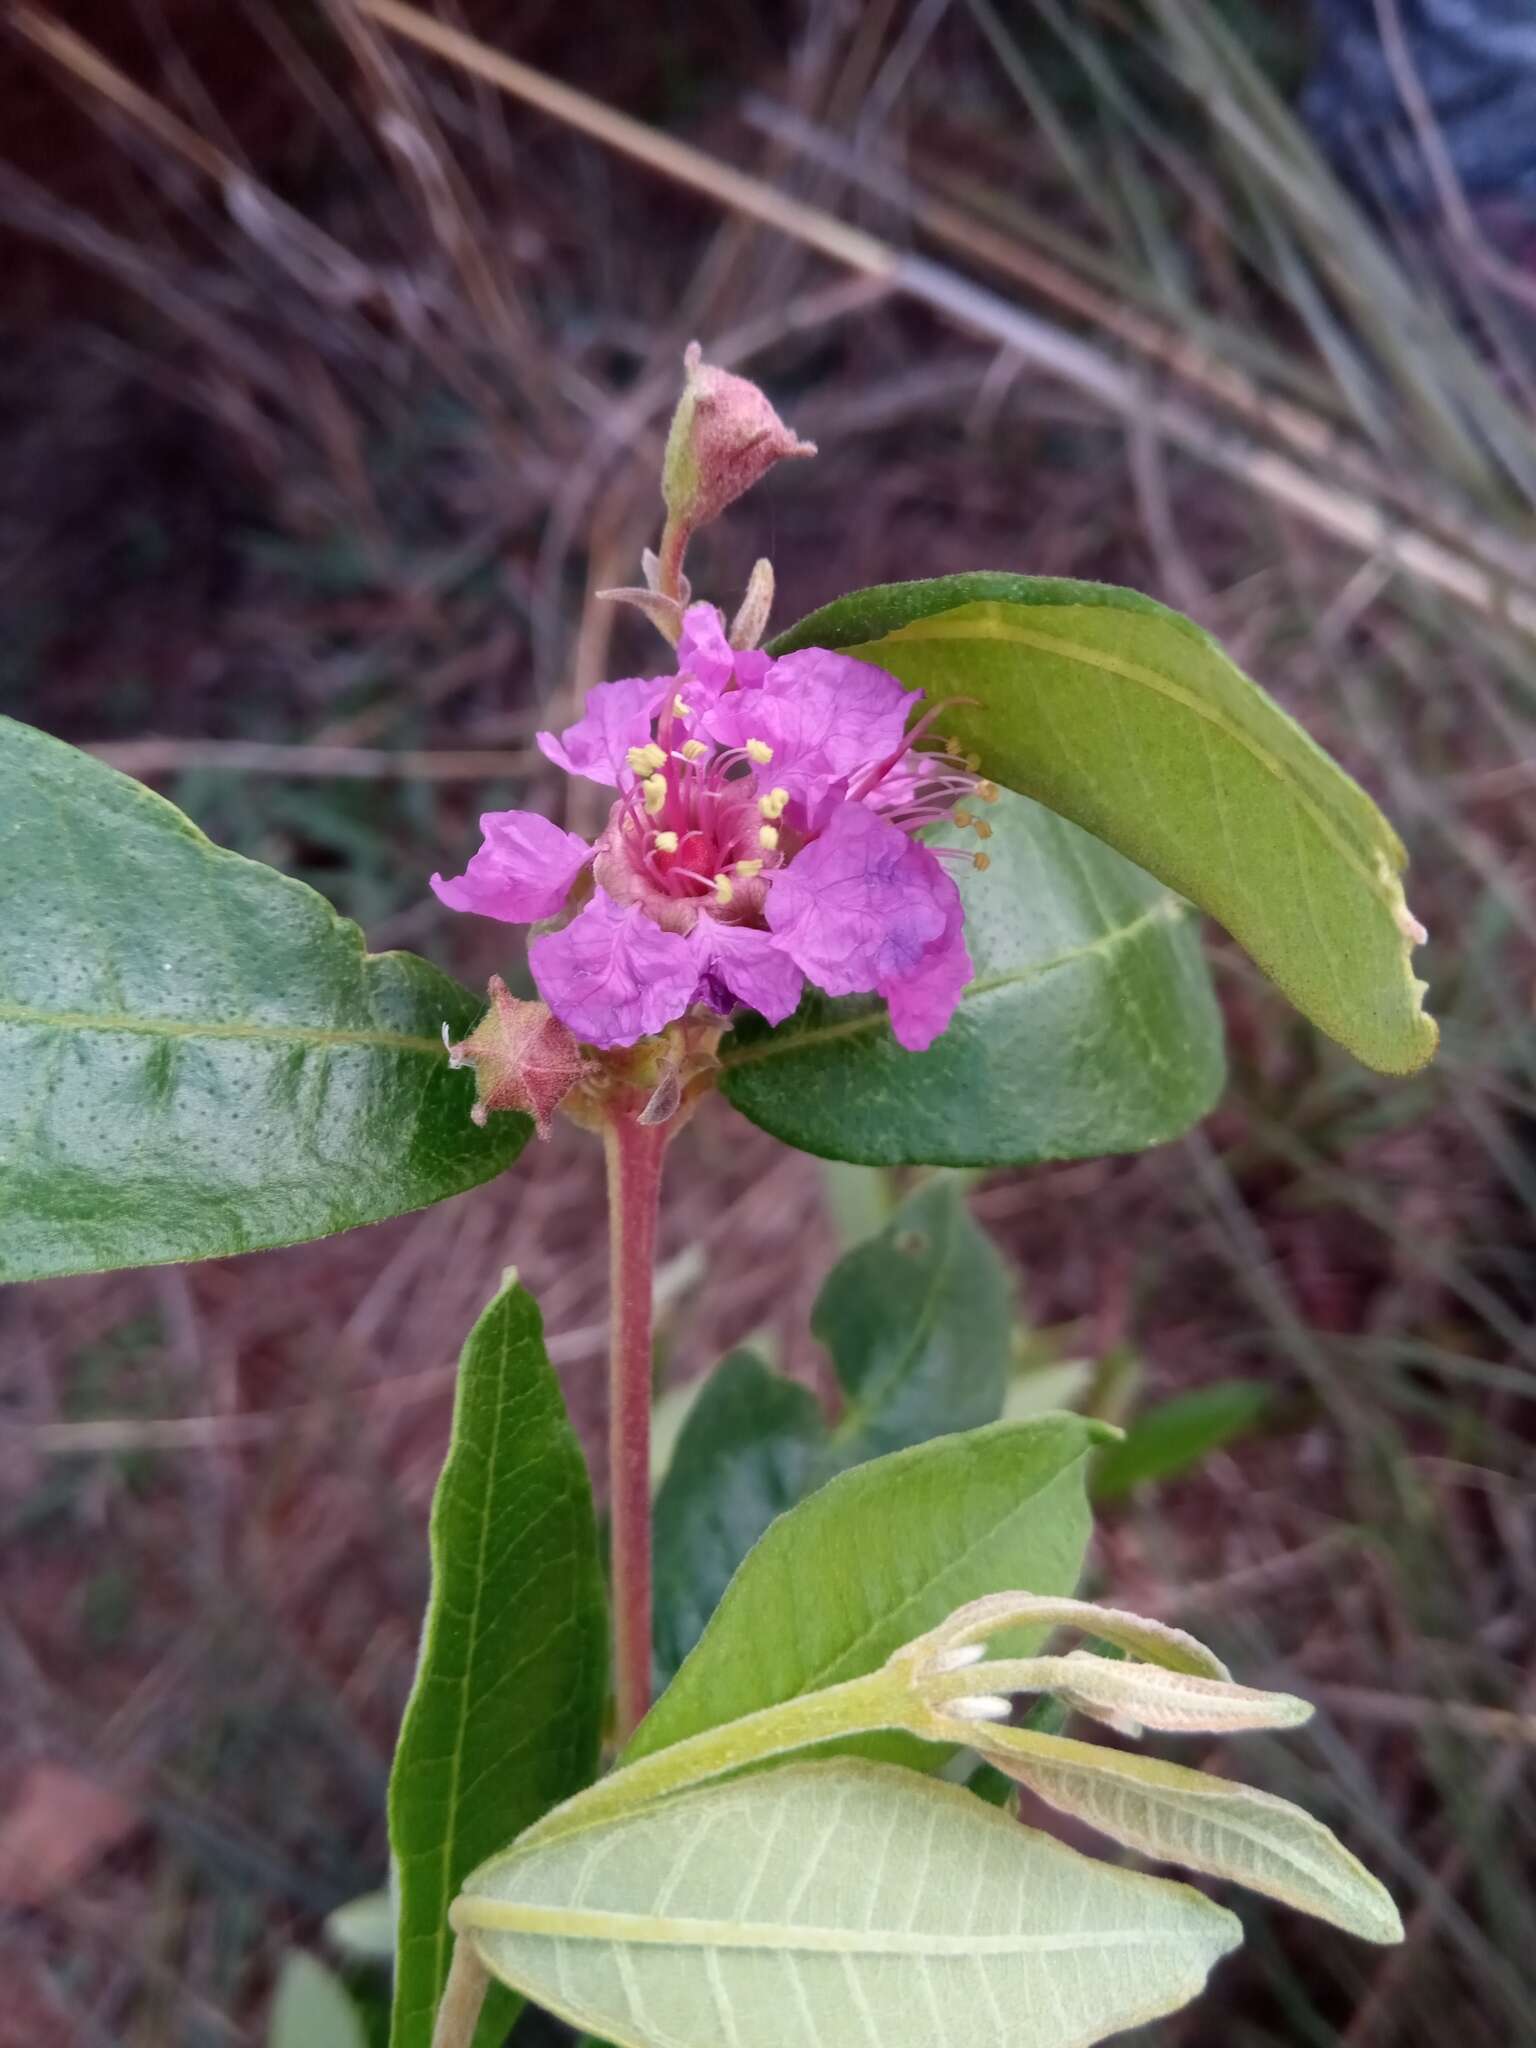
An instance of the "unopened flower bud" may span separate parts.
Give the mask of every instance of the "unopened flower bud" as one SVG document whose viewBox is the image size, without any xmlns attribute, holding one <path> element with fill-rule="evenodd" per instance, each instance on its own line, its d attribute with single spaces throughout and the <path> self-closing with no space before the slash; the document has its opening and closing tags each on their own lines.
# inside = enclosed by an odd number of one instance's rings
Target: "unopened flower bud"
<svg viewBox="0 0 1536 2048">
<path fill-rule="evenodd" d="M 553 1015 L 546 1004 L 514 999 L 500 977 L 491 977 L 488 990 L 492 1005 L 467 1039 L 447 1046 L 451 1067 L 474 1067 L 478 1095 L 470 1117 L 483 1127 L 490 1111 L 513 1110 L 532 1116 L 540 1139 L 549 1137 L 553 1113 L 586 1072 L 588 1064 L 570 1030 Z"/>
<path fill-rule="evenodd" d="M 663 545 L 663 574 L 671 552 L 678 563 L 688 536 L 709 522 L 761 478 L 778 460 L 814 455 L 815 445 L 800 441 L 784 424 L 763 392 L 752 382 L 704 362 L 698 343 L 691 343 L 685 355 L 685 387 L 670 429 L 664 459 L 662 493 L 667 508 L 670 546 Z"/>
</svg>

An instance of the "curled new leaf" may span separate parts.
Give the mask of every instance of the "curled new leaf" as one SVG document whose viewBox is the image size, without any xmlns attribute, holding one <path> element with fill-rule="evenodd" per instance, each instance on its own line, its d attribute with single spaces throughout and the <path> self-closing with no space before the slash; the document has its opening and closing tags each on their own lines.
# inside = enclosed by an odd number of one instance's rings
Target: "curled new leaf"
<svg viewBox="0 0 1536 2048">
<path fill-rule="evenodd" d="M 1387 1891 L 1319 1820 L 1277 1796 L 1168 1762 L 1018 1728 L 989 1726 L 969 1733 L 988 1761 L 1056 1808 L 1083 1820 L 1114 1840 L 1149 1856 L 1244 1885 L 1374 1943 L 1393 1944 L 1404 1938 L 1400 1917 Z"/>
</svg>

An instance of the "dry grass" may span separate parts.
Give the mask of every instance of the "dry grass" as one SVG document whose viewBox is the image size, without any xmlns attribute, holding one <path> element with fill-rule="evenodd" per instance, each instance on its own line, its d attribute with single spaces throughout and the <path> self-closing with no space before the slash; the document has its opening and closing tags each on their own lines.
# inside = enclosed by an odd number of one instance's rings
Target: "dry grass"
<svg viewBox="0 0 1536 2048">
<path fill-rule="evenodd" d="M 10 621 L 0 704 L 158 778 L 213 834 L 314 880 L 385 942 L 418 945 L 472 980 L 507 964 L 495 942 L 422 901 L 421 875 L 457 856 L 486 802 L 553 800 L 526 740 L 558 701 L 652 656 L 641 629 L 593 602 L 655 536 L 655 465 L 686 339 L 762 376 L 823 457 L 789 469 L 698 552 L 699 581 L 733 595 L 756 552 L 774 554 L 787 618 L 859 583 L 986 564 L 1133 582 L 1196 613 L 1390 805 L 1411 844 L 1446 1052 L 1422 1080 L 1380 1085 L 1319 1045 L 1224 948 L 1235 1085 L 1204 1133 L 1158 1155 L 990 1179 L 976 1208 L 1017 1258 L 1030 1314 L 1103 1353 L 1130 1346 L 1150 1395 L 1238 1375 L 1274 1384 L 1273 1426 L 1105 1520 L 1095 1571 L 1120 1600 L 1191 1618 L 1250 1672 L 1323 1701 L 1316 1734 L 1245 1751 L 1244 1772 L 1319 1806 L 1395 1883 L 1414 1937 L 1386 1958 L 1261 1909 L 1217 1999 L 1155 2031 L 1161 2044 L 1502 2045 L 1519 2038 L 1535 1987 L 1531 1399 L 1536 1390 L 1536 872 L 1533 659 L 1512 599 L 1535 588 L 1536 357 L 1521 295 L 1456 233 L 1394 245 L 1339 194 L 1217 9 L 930 4 L 613 18 L 601 36 L 532 5 L 466 9 L 470 31 L 773 191 L 776 222 L 636 164 L 337 4 L 323 17 L 246 0 L 212 33 L 192 12 L 69 18 L 122 74 L 105 80 L 46 28 L 15 59 L 57 145 L 0 168 L 0 217 L 28 256 L 1 378 L 0 583 Z M 604 1282 L 596 1159 L 568 1132 L 503 1186 L 336 1243 L 192 1269 L 57 1283 L 0 1297 L 6 1535 L 0 1638 L 10 1779 L 43 1756 L 96 1770 L 137 1801 L 143 1825 L 64 1897 L 1 1932 L 17 2037 L 148 2044 L 249 2041 L 283 1943 L 383 1873 L 382 1786 L 423 1592 L 422 1514 L 442 1447 L 453 1349 L 501 1265 L 514 1260 L 540 1298 L 577 1417 L 593 1446 Z M 814 1165 L 778 1151 L 720 1108 L 700 1119 L 673 1171 L 668 1250 L 704 1252 L 679 1270 L 667 1370 L 683 1376 L 759 1325 L 808 1373 L 804 1313 L 829 1254 Z"/>
</svg>

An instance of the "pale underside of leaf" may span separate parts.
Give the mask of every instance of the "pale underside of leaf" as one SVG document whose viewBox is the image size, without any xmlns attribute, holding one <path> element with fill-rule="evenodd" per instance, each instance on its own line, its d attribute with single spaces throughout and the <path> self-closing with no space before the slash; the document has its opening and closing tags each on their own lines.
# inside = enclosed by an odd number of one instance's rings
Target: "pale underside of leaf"
<svg viewBox="0 0 1536 2048">
<path fill-rule="evenodd" d="M 1150 1856 L 1239 1883 L 1371 1941 L 1390 1945 L 1403 1937 L 1397 1909 L 1383 1887 L 1324 1826 L 1305 1811 L 1273 1795 L 1163 1761 L 1018 1728 L 990 1727 L 972 1737 L 990 1761 L 1056 1808 L 1084 1820 L 1118 1842 Z"/>
<path fill-rule="evenodd" d="M 1239 1936 L 1235 1920 L 1188 1888 L 1102 1865 L 1018 1825 L 961 1790 L 888 1766 L 842 1761 L 794 1766 L 677 1797 L 602 1829 L 499 1858 L 472 1877 L 454 1916 L 491 1969 L 564 2017 L 626 2048 L 781 2048 L 787 2040 L 903 2048 L 1079 2048 L 1183 2005 Z"/>
</svg>

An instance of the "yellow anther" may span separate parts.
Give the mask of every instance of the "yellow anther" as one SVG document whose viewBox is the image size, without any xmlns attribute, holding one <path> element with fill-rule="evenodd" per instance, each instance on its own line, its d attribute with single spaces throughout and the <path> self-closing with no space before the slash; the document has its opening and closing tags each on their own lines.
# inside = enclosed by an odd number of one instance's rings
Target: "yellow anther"
<svg viewBox="0 0 1536 2048">
<path fill-rule="evenodd" d="M 789 792 L 781 787 L 776 787 L 758 798 L 758 807 L 763 817 L 771 821 L 776 820 L 781 817 L 789 801 Z"/>
<path fill-rule="evenodd" d="M 666 752 L 653 741 L 642 745 L 631 746 L 627 751 L 626 759 L 631 771 L 638 776 L 653 774 L 665 767 L 667 757 Z"/>
<path fill-rule="evenodd" d="M 963 830 L 971 827 L 975 822 L 974 815 L 964 808 L 956 808 L 952 814 L 953 820 L 956 826 Z"/>
<path fill-rule="evenodd" d="M 713 878 L 716 901 L 722 905 L 728 905 L 731 901 L 734 893 L 733 886 L 730 880 L 725 874 L 721 873 Z"/>
<path fill-rule="evenodd" d="M 691 763 L 702 759 L 709 751 L 708 745 L 703 741 L 695 738 L 686 741 L 680 750 L 683 759 Z"/>
<path fill-rule="evenodd" d="M 735 871 L 739 878 L 749 879 L 757 875 L 762 869 L 765 863 L 760 859 L 748 859 L 735 862 Z"/>
<path fill-rule="evenodd" d="M 989 780 L 983 780 L 976 785 L 975 793 L 980 800 L 989 804 L 997 802 L 1000 794 L 997 785 Z"/>
<path fill-rule="evenodd" d="M 952 755 L 958 755 L 961 748 L 961 741 L 958 735 L 950 735 L 945 738 L 944 743 L 945 751 Z"/>
<path fill-rule="evenodd" d="M 662 831 L 655 834 L 654 845 L 658 851 L 670 854 L 677 852 L 679 842 L 678 833 L 671 831 Z"/>
<path fill-rule="evenodd" d="M 970 752 L 965 757 L 965 764 L 968 772 L 974 775 L 979 772 L 981 761 L 980 753 Z"/>
<path fill-rule="evenodd" d="M 978 837 L 985 841 L 993 835 L 993 828 L 986 820 L 976 819 L 973 824 L 973 828 Z"/>
<path fill-rule="evenodd" d="M 691 708 L 686 704 L 680 694 L 675 694 L 672 703 L 672 711 L 674 716 L 681 720 L 687 720 L 691 718 L 692 714 Z"/>
<path fill-rule="evenodd" d="M 644 808 L 648 816 L 656 816 L 668 801 L 668 784 L 665 776 L 658 773 L 649 776 L 641 784 Z"/>
<path fill-rule="evenodd" d="M 984 852 L 977 852 L 972 857 L 973 865 L 977 871 L 986 871 L 991 865 L 990 856 Z"/>
<path fill-rule="evenodd" d="M 771 852 L 777 850 L 780 836 L 778 831 L 774 826 L 766 824 L 759 829 L 758 836 L 758 843 L 766 851 Z"/>
<path fill-rule="evenodd" d="M 758 765 L 766 765 L 773 759 L 773 748 L 760 738 L 750 737 L 746 740 L 744 749 L 750 759 Z"/>
</svg>

